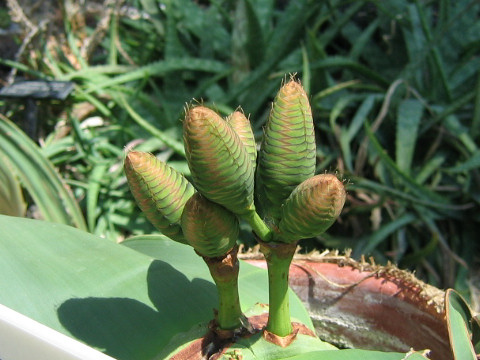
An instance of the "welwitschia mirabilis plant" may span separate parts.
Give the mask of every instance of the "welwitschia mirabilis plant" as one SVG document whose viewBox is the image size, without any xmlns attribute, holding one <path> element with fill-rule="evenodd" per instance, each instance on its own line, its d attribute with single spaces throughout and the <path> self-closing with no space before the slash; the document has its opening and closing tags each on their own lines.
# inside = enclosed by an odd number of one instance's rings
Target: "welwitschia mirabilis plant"
<svg viewBox="0 0 480 360">
<path fill-rule="evenodd" d="M 197 194 L 183 177 L 151 157 L 139 161 L 136 151 L 127 155 L 126 170 L 130 185 L 139 205 L 156 227 L 176 240 L 188 243 L 204 258 L 216 283 L 220 298 L 220 307 L 217 317 L 218 326 L 224 330 L 235 330 L 241 326 L 243 316 L 239 305 L 237 285 L 238 268 L 236 240 L 238 233 L 238 217 L 251 225 L 267 261 L 269 278 L 269 318 L 266 330 L 269 340 L 292 335 L 288 298 L 288 277 L 289 267 L 299 239 L 320 235 L 335 221 L 344 205 L 345 191 L 343 184 L 336 176 L 326 174 L 314 176 L 316 152 L 313 120 L 307 96 L 300 83 L 292 79 L 282 86 L 274 101 L 257 160 L 255 140 L 248 118 L 239 110 L 224 119 L 211 109 L 201 106 L 187 108 L 183 128 L 186 156 Z M 171 210 L 168 206 L 167 202 L 172 202 Z"/>
</svg>

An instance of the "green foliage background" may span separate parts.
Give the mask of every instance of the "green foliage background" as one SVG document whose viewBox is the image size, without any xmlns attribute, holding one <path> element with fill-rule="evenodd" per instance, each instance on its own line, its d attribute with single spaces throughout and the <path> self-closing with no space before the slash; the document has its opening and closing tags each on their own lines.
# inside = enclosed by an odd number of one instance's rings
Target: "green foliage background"
<svg viewBox="0 0 480 360">
<path fill-rule="evenodd" d="M 76 90 L 66 103 L 45 102 L 40 104 L 40 130 L 32 143 L 9 119 L 20 124 L 23 114 L 23 102 L 0 100 L 0 145 L 0 151 L 24 189 L 25 201 L 19 194 L 9 199 L 21 213 L 20 201 L 28 204 L 28 215 L 88 228 L 93 233 L 117 241 L 129 236 L 156 232 L 140 214 L 127 187 L 122 165 L 125 151 L 131 148 L 152 152 L 189 177 L 181 137 L 181 122 L 186 102 L 202 102 L 226 116 L 241 105 L 250 118 L 257 140 L 261 138 L 273 97 L 287 74 L 295 72 L 309 95 L 317 134 L 317 172 L 337 172 L 347 181 L 348 197 L 344 212 L 326 236 L 301 243 L 306 251 L 326 248 L 353 249 L 354 257 L 373 256 L 377 262 L 391 261 L 416 271 L 416 275 L 439 287 L 453 287 L 467 294 L 469 276 L 475 275 L 478 256 L 480 157 L 479 143 L 480 123 L 480 4 L 474 0 L 396 0 L 382 1 L 308 0 L 286 1 L 260 0 L 173 1 L 131 0 L 112 2 L 94 11 L 91 4 L 79 9 L 65 3 L 59 14 L 38 30 L 17 59 L 0 58 L 2 69 L 17 68 L 17 76 L 74 81 Z M 241 241 L 249 245 L 254 242 L 246 225 L 242 228 Z M 71 199 L 77 200 L 86 222 L 80 220 Z M 59 181 L 68 184 L 71 190 L 64 193 L 58 191 Z M 27 146 L 34 156 L 16 157 Z M 44 200 L 39 196 L 47 190 L 53 195 Z M 9 175 L 8 188 L 17 189 Z M 17 42 L 27 41 L 19 34 Z M 71 219 L 59 216 L 64 211 Z"/>
</svg>

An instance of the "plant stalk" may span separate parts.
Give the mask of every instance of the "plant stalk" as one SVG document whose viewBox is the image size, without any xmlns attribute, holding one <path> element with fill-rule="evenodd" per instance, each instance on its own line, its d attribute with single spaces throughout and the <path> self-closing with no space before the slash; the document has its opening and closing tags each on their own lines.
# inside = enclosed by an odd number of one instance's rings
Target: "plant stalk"
<svg viewBox="0 0 480 360">
<path fill-rule="evenodd" d="M 219 302 L 219 308 L 216 318 L 218 326 L 221 330 L 233 330 L 242 326 L 241 320 L 244 316 L 241 311 L 238 288 L 239 262 L 237 256 L 238 247 L 236 246 L 223 256 L 214 258 L 202 257 L 208 266 L 212 277 L 217 287 Z"/>
<path fill-rule="evenodd" d="M 272 232 L 258 214 L 255 210 L 250 210 L 245 216 L 244 214 L 244 219 L 248 222 L 251 227 L 253 231 L 262 242 L 267 242 L 271 241 L 272 237 Z"/>
<path fill-rule="evenodd" d="M 260 243 L 260 251 L 264 254 L 267 264 L 268 270 L 269 292 L 269 317 L 266 330 L 280 337 L 284 337 L 292 333 L 292 327 L 290 317 L 288 285 L 289 273 L 289 268 L 294 255 L 297 243 L 295 242 L 290 244 L 273 242 L 267 243 Z"/>
</svg>

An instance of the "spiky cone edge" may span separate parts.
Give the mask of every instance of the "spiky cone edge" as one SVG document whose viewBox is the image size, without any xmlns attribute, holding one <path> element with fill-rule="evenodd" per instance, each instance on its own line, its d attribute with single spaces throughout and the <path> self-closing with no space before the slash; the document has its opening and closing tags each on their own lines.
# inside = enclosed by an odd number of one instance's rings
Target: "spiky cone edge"
<svg viewBox="0 0 480 360">
<path fill-rule="evenodd" d="M 253 199 L 254 185 L 254 171 L 248 154 L 240 138 L 230 125 L 214 111 L 203 106 L 198 106 L 187 109 L 183 127 L 184 140 L 187 160 L 196 188 L 208 199 L 223 206 L 237 215 L 244 215 L 255 210 Z"/>
<path fill-rule="evenodd" d="M 160 231 L 165 235 L 178 242 L 186 243 L 180 224 L 181 216 L 186 202 L 193 195 L 195 191 L 193 187 L 184 176 L 163 162 L 157 159 L 153 154 L 136 151 L 130 151 L 126 156 L 124 166 L 128 184 L 137 204 L 150 222 Z"/>
<path fill-rule="evenodd" d="M 281 87 L 274 100 L 268 121 L 264 130 L 264 135 L 259 155 L 257 174 L 257 186 L 258 200 L 261 206 L 262 214 L 276 223 L 280 216 L 280 207 L 288 197 L 295 187 L 305 180 L 314 175 L 316 160 L 316 147 L 313 120 L 308 97 L 300 83 L 292 79 Z"/>
<path fill-rule="evenodd" d="M 346 195 L 344 184 L 334 174 L 320 174 L 306 180 L 296 187 L 282 207 L 282 215 L 279 224 L 279 233 L 276 234 L 276 238 L 280 241 L 287 242 L 295 242 L 301 239 L 317 236 L 324 232 L 335 222 L 344 206 Z"/>
<path fill-rule="evenodd" d="M 226 118 L 227 123 L 234 129 L 242 142 L 249 156 L 252 163 L 252 167 L 255 168 L 256 166 L 257 153 L 256 144 L 250 121 L 245 115 L 243 111 L 237 110 Z"/>
</svg>

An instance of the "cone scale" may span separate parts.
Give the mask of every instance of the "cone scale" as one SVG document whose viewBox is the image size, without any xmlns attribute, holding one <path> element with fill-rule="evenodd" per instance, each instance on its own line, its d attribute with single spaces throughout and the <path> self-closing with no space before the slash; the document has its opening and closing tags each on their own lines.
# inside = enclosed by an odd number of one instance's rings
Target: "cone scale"
<svg viewBox="0 0 480 360">
<path fill-rule="evenodd" d="M 314 175 L 316 160 L 316 149 L 313 120 L 308 98 L 300 83 L 292 79 L 281 87 L 273 102 L 272 109 L 264 131 L 264 135 L 259 156 L 259 163 L 257 171 L 257 197 L 260 204 L 263 216 L 276 224 L 280 216 L 280 208 L 295 187 L 305 180 Z"/>
<path fill-rule="evenodd" d="M 188 199 L 193 195 L 194 191 L 193 187 L 184 176 L 166 164 L 157 159 L 154 155 L 148 153 L 132 151 L 127 154 L 124 166 L 129 186 L 137 204 L 150 222 L 160 231 L 165 235 L 178 242 L 185 243 L 186 241 L 183 235 L 180 223 L 183 208 Z"/>
</svg>

